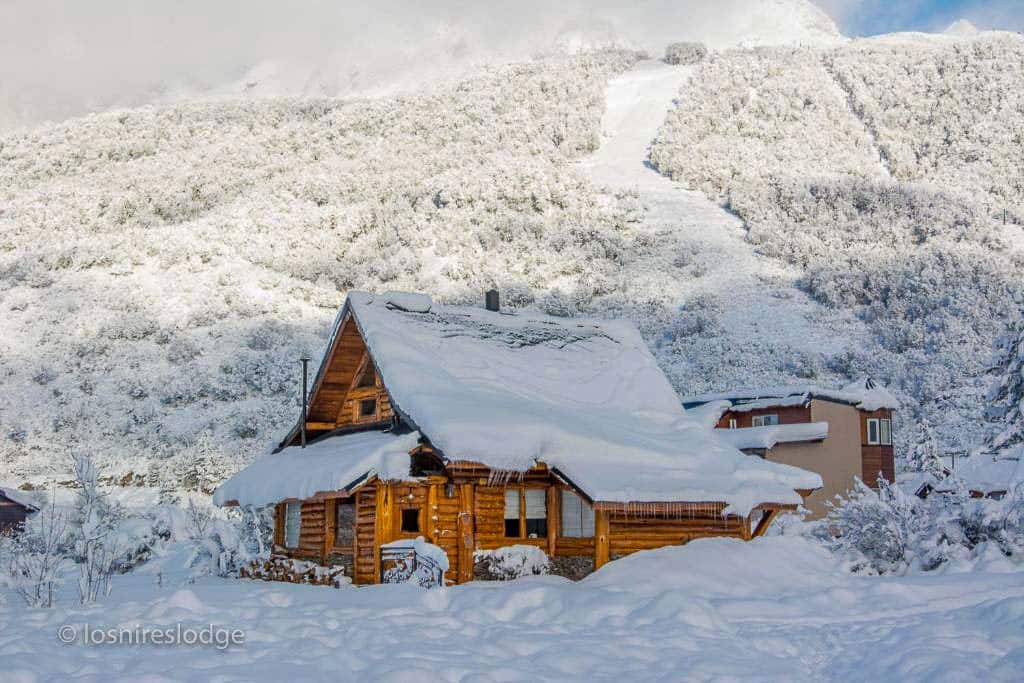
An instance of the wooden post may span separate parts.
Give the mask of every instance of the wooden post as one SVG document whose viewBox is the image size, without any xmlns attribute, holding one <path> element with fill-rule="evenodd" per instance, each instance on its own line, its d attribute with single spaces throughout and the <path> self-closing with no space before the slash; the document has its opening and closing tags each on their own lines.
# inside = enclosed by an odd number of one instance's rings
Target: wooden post
<svg viewBox="0 0 1024 683">
<path fill-rule="evenodd" d="M 558 487 L 550 486 L 547 490 L 547 502 L 548 538 L 548 553 L 549 557 L 555 557 L 557 546 L 557 535 L 560 528 L 560 499 Z"/>
<path fill-rule="evenodd" d="M 459 499 L 460 503 L 458 519 L 457 560 L 457 572 L 456 577 L 457 583 L 463 583 L 471 581 L 473 577 L 475 542 L 474 516 L 475 492 L 473 483 L 466 483 L 459 486 Z"/>
<path fill-rule="evenodd" d="M 744 518 L 741 523 L 741 536 L 743 540 L 747 541 L 751 540 L 751 513 Z"/>
<path fill-rule="evenodd" d="M 274 544 L 281 547 L 284 543 L 284 503 L 279 503 L 275 506 L 274 521 Z"/>
<path fill-rule="evenodd" d="M 336 514 L 338 499 L 330 498 L 323 501 L 324 507 L 324 535 L 322 552 L 321 557 L 321 564 L 326 564 L 327 557 L 333 549 L 337 526 Z"/>
<path fill-rule="evenodd" d="M 424 535 L 427 540 L 432 543 L 437 544 L 438 537 L 437 533 L 438 515 L 438 485 L 435 483 L 429 483 L 428 488 L 427 503 L 424 524 Z"/>
<path fill-rule="evenodd" d="M 374 583 L 380 584 L 381 580 L 381 573 L 380 550 L 381 546 L 391 541 L 392 526 L 391 515 L 391 486 L 382 482 L 377 482 L 377 489 L 374 548 L 373 552 L 374 574 Z"/>
<path fill-rule="evenodd" d="M 594 512 L 595 516 L 595 534 L 594 567 L 595 571 L 608 562 L 610 558 L 610 547 L 609 540 L 610 532 L 609 513 L 605 510 L 595 508 Z"/>
<path fill-rule="evenodd" d="M 762 518 L 757 525 L 752 534 L 754 538 L 760 537 L 765 533 L 772 522 L 779 513 L 779 509 L 772 509 L 765 512 Z"/>
</svg>

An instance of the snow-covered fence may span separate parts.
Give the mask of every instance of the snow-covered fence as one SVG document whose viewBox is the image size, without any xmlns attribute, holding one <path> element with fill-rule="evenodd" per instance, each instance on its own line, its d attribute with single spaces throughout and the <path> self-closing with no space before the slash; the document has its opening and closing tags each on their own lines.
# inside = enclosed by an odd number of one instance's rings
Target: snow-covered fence
<svg viewBox="0 0 1024 683">
<path fill-rule="evenodd" d="M 707 48 L 703 43 L 695 42 L 678 42 L 669 44 L 666 48 L 664 60 L 667 63 L 673 65 L 686 65 L 699 63 L 707 56 L 708 52 Z"/>
<path fill-rule="evenodd" d="M 423 537 L 419 537 L 413 541 L 404 539 L 381 545 L 380 555 L 382 583 L 402 583 L 413 581 L 426 588 L 444 586 L 444 574 L 449 567 L 448 559 L 444 550 L 437 546 L 424 541 Z"/>
</svg>

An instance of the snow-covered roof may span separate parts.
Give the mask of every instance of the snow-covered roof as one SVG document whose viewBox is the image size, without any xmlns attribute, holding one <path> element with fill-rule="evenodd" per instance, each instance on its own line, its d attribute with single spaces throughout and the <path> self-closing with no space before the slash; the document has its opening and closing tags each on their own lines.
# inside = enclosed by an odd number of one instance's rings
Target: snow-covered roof
<svg viewBox="0 0 1024 683">
<path fill-rule="evenodd" d="M 450 462 L 477 462 L 499 471 L 522 472 L 541 462 L 556 470 L 596 502 L 725 502 L 730 512 L 742 515 L 761 503 L 800 504 L 796 490 L 821 487 L 820 475 L 792 467 L 749 458 L 684 413 L 678 399 L 634 326 L 620 321 L 557 318 L 535 313 L 499 313 L 476 308 L 435 305 L 427 296 L 391 293 L 380 295 L 352 292 L 337 319 L 331 339 L 337 336 L 346 317 L 351 314 L 372 356 L 392 404 L 408 427 L 419 432 Z M 288 447 L 273 457 L 261 459 L 217 490 L 216 502 L 270 500 L 284 493 L 295 498 L 347 484 L 344 478 L 359 476 L 367 467 L 332 463 L 332 459 L 355 460 L 362 457 L 362 448 L 334 445 L 353 443 L 354 436 L 330 436 L 304 450 Z M 263 481 L 290 469 L 310 471 L 292 475 L 301 486 Z M 324 458 L 309 462 L 312 453 L 324 453 Z M 287 468 L 273 461 L 287 457 Z M 326 357 L 316 379 L 326 370 Z"/>
<path fill-rule="evenodd" d="M 953 475 L 942 484 L 941 489 L 953 488 L 962 482 L 968 490 L 985 493 L 1002 492 L 1024 483 L 1024 446 L 992 453 L 977 453 L 967 458 L 958 459 Z"/>
<path fill-rule="evenodd" d="M 788 443 L 818 441 L 824 440 L 828 435 L 828 422 L 815 422 L 810 423 L 786 424 L 756 427 L 718 430 L 717 434 L 728 443 L 738 449 L 770 449 L 781 443 Z"/>
<path fill-rule="evenodd" d="M 309 444 L 305 449 L 293 447 L 278 453 L 267 453 L 219 486 L 212 497 L 216 505 L 236 504 L 246 506 L 262 506 L 290 499 L 307 499 L 319 493 L 351 489 L 374 476 L 384 480 L 409 479 L 410 453 L 419 443 L 419 433 L 409 433 L 398 435 L 388 432 L 372 431 L 333 437 Z"/>
<path fill-rule="evenodd" d="M 885 408 L 894 409 L 899 408 L 899 402 L 891 392 L 870 378 L 863 378 L 847 385 L 840 389 L 832 389 L 815 385 L 803 384 L 744 389 L 718 393 L 709 393 L 684 397 L 681 402 L 689 408 L 716 401 L 728 401 L 733 405 L 732 410 L 752 410 L 762 408 L 781 407 L 801 404 L 813 398 L 821 399 L 849 404 L 866 411 L 872 411 Z"/>
<path fill-rule="evenodd" d="M 38 505 L 30 495 L 13 487 L 5 486 L 0 486 L 0 496 L 4 497 L 13 502 L 32 511 L 38 511 Z"/>
</svg>

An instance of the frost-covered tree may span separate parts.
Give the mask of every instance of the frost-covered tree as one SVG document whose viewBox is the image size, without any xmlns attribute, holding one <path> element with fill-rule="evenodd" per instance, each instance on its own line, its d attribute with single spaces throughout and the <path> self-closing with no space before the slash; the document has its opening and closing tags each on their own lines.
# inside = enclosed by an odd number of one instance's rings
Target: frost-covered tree
<svg viewBox="0 0 1024 683">
<path fill-rule="evenodd" d="M 23 532 L 16 536 L 0 536 L 0 565 L 4 573 L 4 582 L 31 607 L 52 607 L 56 591 L 63 583 L 63 570 L 67 566 L 68 518 L 67 513 L 56 505 L 55 497 L 51 495 L 49 504 L 42 507 L 39 512 L 31 517 Z"/>
<path fill-rule="evenodd" d="M 985 414 L 998 425 L 998 431 L 989 444 L 992 449 L 1003 449 L 1024 445 L 1024 323 L 1016 322 L 997 342 L 993 371 L 996 377 L 991 386 L 987 397 L 990 403 Z"/>
<path fill-rule="evenodd" d="M 111 580 L 123 552 L 118 543 L 117 528 L 123 517 L 123 511 L 99 486 L 95 467 L 88 456 L 80 453 L 73 456 L 71 460 L 75 493 L 74 503 L 71 508 L 69 529 L 72 542 L 72 559 L 77 563 L 79 572 L 78 589 L 81 604 L 88 604 L 108 595 L 111 589 Z"/>
</svg>

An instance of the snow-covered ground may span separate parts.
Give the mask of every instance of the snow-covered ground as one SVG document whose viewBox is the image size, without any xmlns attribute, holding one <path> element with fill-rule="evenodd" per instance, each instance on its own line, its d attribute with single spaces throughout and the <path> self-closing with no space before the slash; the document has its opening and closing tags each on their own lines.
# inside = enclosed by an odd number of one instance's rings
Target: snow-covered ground
<svg viewBox="0 0 1024 683">
<path fill-rule="evenodd" d="M 750 341 L 756 341 L 772 356 L 784 348 L 809 354 L 834 354 L 866 343 L 863 323 L 850 314 L 822 308 L 793 286 L 800 272 L 780 261 L 759 255 L 745 239 L 746 232 L 741 221 L 698 191 L 690 191 L 649 167 L 649 146 L 677 97 L 686 95 L 685 86 L 696 67 L 674 66 L 652 60 L 639 63 L 635 68 L 610 82 L 602 125 L 604 137 L 598 151 L 580 162 L 580 168 L 597 184 L 611 191 L 635 190 L 647 211 L 639 228 L 663 240 L 669 237 L 685 246 L 693 258 L 672 266 L 665 263 L 665 250 L 655 252 L 650 260 L 642 260 L 630 265 L 623 279 L 638 289 L 648 288 L 661 292 L 682 307 L 687 300 L 715 300 L 722 334 L 733 346 L 746 348 L 750 356 L 758 355 Z M 755 365 L 757 357 L 736 360 Z"/>
<path fill-rule="evenodd" d="M 9 595 L 0 612 L 0 657 L 5 682 L 56 680 L 248 681 L 259 680 L 521 681 L 532 680 L 728 680 L 791 681 L 855 680 L 1018 681 L 1024 657 L 1024 580 L 999 558 L 970 572 L 898 578 L 852 576 L 824 549 L 800 537 L 770 537 L 747 543 L 719 538 L 643 553 L 612 563 L 579 584 L 555 577 L 533 577 L 510 583 L 477 583 L 430 591 L 409 585 L 335 589 L 238 580 L 202 579 L 187 585 L 173 566 L 182 559 L 173 554 L 139 572 L 115 580 L 113 593 L 100 607 L 70 607 L 70 595 L 52 610 L 25 610 Z M 174 628 L 180 623 L 186 628 L 219 627 L 244 631 L 244 643 L 220 650 L 213 646 L 154 646 L 61 644 L 58 628 Z M 157 586 L 157 567 L 162 567 L 162 586 Z"/>
</svg>

